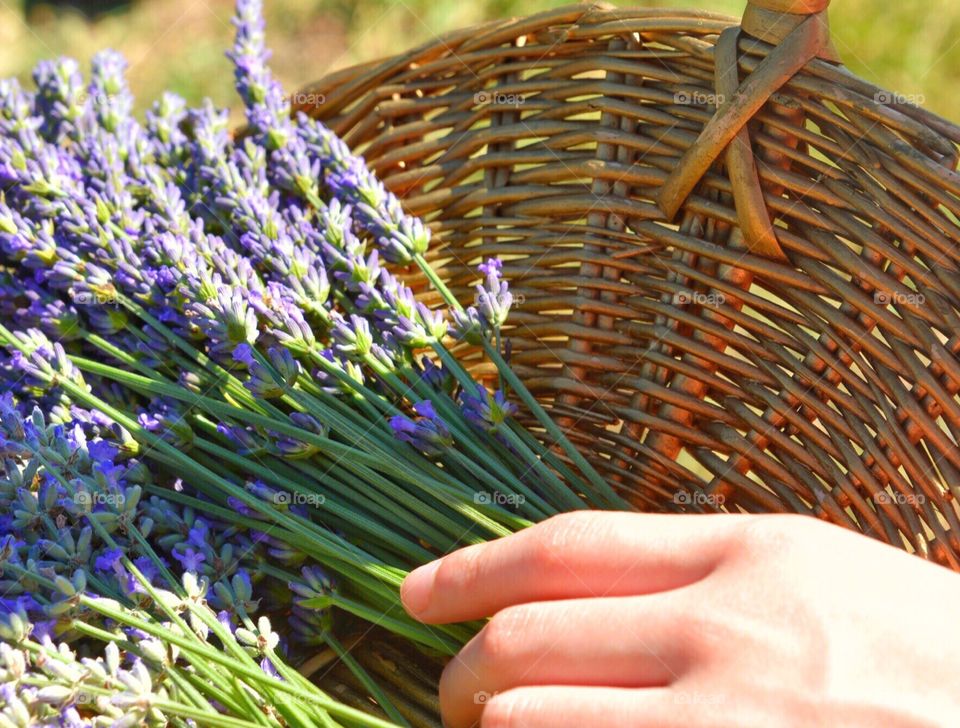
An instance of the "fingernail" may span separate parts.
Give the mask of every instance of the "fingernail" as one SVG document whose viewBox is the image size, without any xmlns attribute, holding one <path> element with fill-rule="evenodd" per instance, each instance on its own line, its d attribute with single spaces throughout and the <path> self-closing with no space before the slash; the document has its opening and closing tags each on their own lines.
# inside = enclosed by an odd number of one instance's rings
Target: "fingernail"
<svg viewBox="0 0 960 728">
<path fill-rule="evenodd" d="M 416 569 L 406 577 L 401 587 L 401 598 L 404 606 L 408 613 L 415 617 L 421 614 L 429 607 L 435 575 L 440 563 L 439 559 Z"/>
</svg>

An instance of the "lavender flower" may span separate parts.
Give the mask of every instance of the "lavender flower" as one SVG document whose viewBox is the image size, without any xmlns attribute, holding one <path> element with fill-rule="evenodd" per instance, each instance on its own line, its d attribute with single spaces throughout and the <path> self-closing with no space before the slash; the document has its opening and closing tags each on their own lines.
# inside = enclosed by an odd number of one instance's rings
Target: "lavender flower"
<svg viewBox="0 0 960 728">
<path fill-rule="evenodd" d="M 37 124 L 36 119 L 32 114 L 34 103 L 34 95 L 24 91 L 16 79 L 0 79 L 0 132 L 4 137 L 13 136 L 20 132 L 34 128 Z"/>
<path fill-rule="evenodd" d="M 271 368 L 267 367 L 255 360 L 249 360 L 250 378 L 244 385 L 256 395 L 265 399 L 281 397 L 296 384 L 300 371 L 300 366 L 289 350 L 278 347 L 271 347 L 266 354 Z"/>
<path fill-rule="evenodd" d="M 441 453 L 453 444 L 453 438 L 446 425 L 436 412 L 431 401 L 423 400 L 414 405 L 413 410 L 419 417 L 411 419 L 403 415 L 396 415 L 390 419 L 390 425 L 398 439 L 409 443 L 424 454 L 433 455 Z"/>
<path fill-rule="evenodd" d="M 256 314 L 240 288 L 225 287 L 220 289 L 214 297 L 204 303 L 194 303 L 188 311 L 188 315 L 192 315 L 199 326 L 210 339 L 213 351 L 226 354 L 239 344 L 253 344 L 259 335 Z"/>
<path fill-rule="evenodd" d="M 77 422 L 68 428 L 46 424 L 38 412 L 24 420 L 9 395 L 0 404 L 0 449 L 7 450 L 6 483 L 0 479 L 0 510 L 21 514 L 7 525 L 8 535 L 0 547 L 0 562 L 9 574 L 36 572 L 56 575 L 56 591 L 48 591 L 24 578 L 8 589 L 30 590 L 30 594 L 47 597 L 51 604 L 45 606 L 22 591 L 16 604 L 0 605 L 0 611 L 23 611 L 29 619 L 44 623 L 47 618 L 61 619 L 77 610 L 76 595 L 85 591 L 89 574 L 114 585 L 116 592 L 140 600 L 146 592 L 122 562 L 126 556 L 154 584 L 162 579 L 154 560 L 136 552 L 141 548 L 131 534 L 147 538 L 168 559 L 158 558 L 168 568 L 176 562 L 184 572 L 194 571 L 215 580 L 230 579 L 234 589 L 249 582 L 249 575 L 240 567 L 242 554 L 254 568 L 262 550 L 243 534 L 214 524 L 155 496 L 144 501 L 140 486 L 130 483 L 131 478 L 150 477 L 133 461 L 115 464 L 122 451 L 116 442 L 87 438 L 87 423 Z M 72 493 L 43 466 L 41 462 L 56 462 L 72 489 Z M 105 542 L 91 523 L 111 534 L 112 543 Z M 255 612 L 255 604 L 246 604 L 247 612 Z M 255 601 L 242 589 L 246 602 Z"/>
<path fill-rule="evenodd" d="M 116 133 L 122 131 L 123 125 L 129 121 L 134 100 L 123 78 L 128 64 L 121 54 L 111 50 L 104 50 L 93 57 L 91 82 L 89 88 L 89 93 L 97 120 L 106 131 Z"/>
<path fill-rule="evenodd" d="M 283 147 L 291 132 L 289 117 L 289 103 L 284 97 L 279 85 L 273 78 L 266 64 L 270 56 L 265 46 L 262 0 L 238 0 L 236 16 L 233 21 L 237 31 L 234 49 L 227 55 L 234 61 L 238 92 L 247 104 L 249 121 L 258 132 L 266 136 L 268 149 L 278 149 Z"/>
<path fill-rule="evenodd" d="M 419 360 L 419 378 L 423 381 L 427 383 L 429 387 L 437 391 L 448 391 L 452 384 L 453 380 L 449 373 L 443 366 L 436 363 L 427 355 L 422 355 Z"/>
<path fill-rule="evenodd" d="M 479 265 L 478 270 L 485 276 L 484 283 L 476 287 L 477 297 L 476 307 L 480 315 L 489 328 L 497 330 L 505 323 L 513 301 L 507 282 L 501 279 L 502 263 L 497 259 L 488 259 L 486 263 Z"/>
<path fill-rule="evenodd" d="M 490 392 L 482 385 L 477 385 L 476 395 L 470 395 L 465 391 L 461 393 L 460 398 L 462 409 L 467 420 L 481 429 L 495 433 L 509 418 L 515 416 L 518 411 L 517 406 L 507 400 L 506 396 L 502 390 L 498 390 L 491 396 Z"/>
<path fill-rule="evenodd" d="M 297 119 L 297 127 L 307 149 L 327 172 L 327 185 L 336 197 L 344 200 L 354 208 L 358 221 L 371 235 L 389 262 L 406 263 L 427 251 L 430 239 L 429 231 L 419 219 L 405 214 L 397 198 L 383 187 L 370 171 L 362 158 L 352 155 L 344 143 L 323 125 L 301 113 Z"/>
<path fill-rule="evenodd" d="M 471 344 L 480 345 L 486 340 L 486 322 L 475 306 L 471 306 L 461 311 L 453 311 L 450 329 L 450 334 L 459 339 L 464 340 Z"/>
<path fill-rule="evenodd" d="M 154 153 L 163 167 L 169 170 L 175 170 L 187 159 L 187 136 L 179 127 L 186 117 L 186 104 L 182 98 L 170 92 L 164 92 L 147 113 L 147 130 Z M 175 178 L 181 185 L 186 181 L 182 171 L 173 173 Z"/>
<path fill-rule="evenodd" d="M 41 61 L 34 70 L 33 79 L 37 86 L 35 101 L 37 115 L 44 120 L 39 130 L 48 141 L 58 142 L 65 136 L 78 140 L 84 131 L 83 126 L 88 120 L 88 109 L 83 79 L 76 61 L 69 58 L 61 58 L 55 61 Z"/>
<path fill-rule="evenodd" d="M 475 304 L 461 311 L 454 311 L 452 315 L 451 334 L 472 344 L 479 345 L 500 329 L 506 321 L 513 302 L 513 297 L 508 284 L 501 276 L 502 264 L 499 259 L 489 259 L 477 268 L 484 277 L 483 283 L 476 285 Z"/>
<path fill-rule="evenodd" d="M 333 320 L 334 324 L 332 335 L 335 342 L 337 351 L 351 358 L 360 359 L 369 354 L 374 341 L 369 322 L 364 318 L 352 313 L 348 319 L 336 314 Z"/>
<path fill-rule="evenodd" d="M 201 570 L 203 563 L 206 559 L 203 553 L 194 550 L 193 548 L 188 547 L 181 551 L 174 550 L 173 555 L 180 563 L 182 567 L 185 571 L 191 571 L 196 572 Z"/>
</svg>

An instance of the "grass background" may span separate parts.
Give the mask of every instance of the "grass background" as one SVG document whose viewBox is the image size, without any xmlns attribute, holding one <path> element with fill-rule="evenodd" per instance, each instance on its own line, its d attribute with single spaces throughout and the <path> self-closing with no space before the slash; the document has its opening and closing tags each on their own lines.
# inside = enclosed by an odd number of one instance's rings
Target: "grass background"
<svg viewBox="0 0 960 728">
<path fill-rule="evenodd" d="M 96 50 L 110 46 L 122 51 L 130 61 L 130 80 L 141 109 L 167 87 L 195 102 L 208 95 L 221 106 L 235 106 L 231 71 L 223 52 L 232 39 L 229 21 L 234 0 L 133 0 L 129 8 L 107 12 L 92 20 L 79 12 L 32 0 L 28 9 L 18 0 L 0 0 L 0 75 L 29 79 L 30 69 L 41 58 L 70 54 L 85 64 Z M 335 69 L 402 51 L 444 32 L 492 18 L 531 13 L 558 5 L 540 0 L 266 0 L 269 45 L 274 49 L 274 67 L 288 89 L 295 89 Z M 914 97 L 939 114 L 960 122 L 960 1 L 951 0 L 834 0 L 830 13 L 835 42 L 847 65 L 856 73 L 888 89 Z M 625 4 L 664 7 L 682 5 L 740 16 L 746 0 L 635 0 Z"/>
</svg>

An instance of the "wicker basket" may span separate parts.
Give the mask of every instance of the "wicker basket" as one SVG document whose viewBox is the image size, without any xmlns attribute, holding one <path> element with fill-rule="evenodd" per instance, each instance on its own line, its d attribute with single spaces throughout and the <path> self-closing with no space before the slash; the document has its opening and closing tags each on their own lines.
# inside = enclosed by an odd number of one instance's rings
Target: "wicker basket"
<svg viewBox="0 0 960 728">
<path fill-rule="evenodd" d="M 430 257 L 457 294 L 468 300 L 480 256 L 499 255 L 521 303 L 512 316 L 512 364 L 599 468 L 641 509 L 654 511 L 729 510 L 805 513 L 856 529 L 960 570 L 960 398 L 960 237 L 957 163 L 960 128 L 850 74 L 829 44 L 825 0 L 751 0 L 740 26 L 729 18 L 701 13 L 581 5 L 459 31 L 400 56 L 334 73 L 298 95 L 303 109 L 327 123 L 365 157 L 411 212 L 427 218 L 436 235 Z"/>
</svg>

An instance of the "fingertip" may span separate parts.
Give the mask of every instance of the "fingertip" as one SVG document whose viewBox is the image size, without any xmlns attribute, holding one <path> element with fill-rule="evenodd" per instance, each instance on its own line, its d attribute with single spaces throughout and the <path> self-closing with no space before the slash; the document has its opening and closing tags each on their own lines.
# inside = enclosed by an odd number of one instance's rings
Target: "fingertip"
<svg viewBox="0 0 960 728">
<path fill-rule="evenodd" d="M 403 581 L 400 592 L 401 600 L 406 611 L 413 617 L 419 619 L 428 609 L 431 601 L 436 571 L 442 561 L 438 559 L 420 567 L 411 572 Z"/>
</svg>

